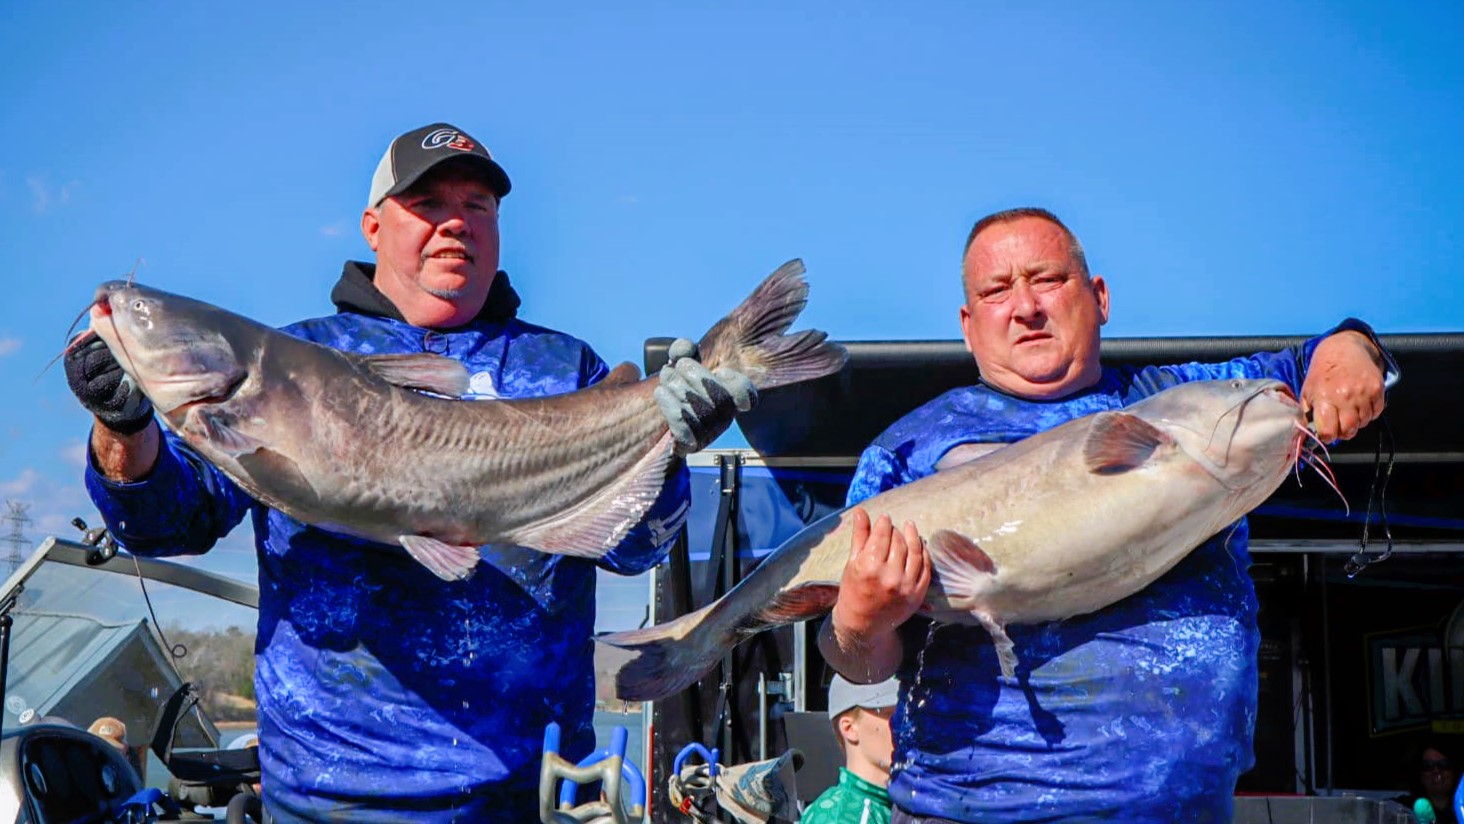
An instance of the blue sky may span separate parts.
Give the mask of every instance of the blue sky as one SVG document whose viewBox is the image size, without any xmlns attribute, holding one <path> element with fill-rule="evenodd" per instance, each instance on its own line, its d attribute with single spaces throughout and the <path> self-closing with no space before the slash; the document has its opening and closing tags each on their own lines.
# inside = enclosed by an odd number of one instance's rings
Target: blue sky
<svg viewBox="0 0 1464 824">
<path fill-rule="evenodd" d="M 437 119 L 455 123 L 487 144 L 515 181 L 502 210 L 503 262 L 524 298 L 523 317 L 585 337 L 608 361 L 639 360 L 644 337 L 699 334 L 783 260 L 804 257 L 814 292 L 804 321 L 842 340 L 955 338 L 960 248 L 969 225 L 982 213 L 1015 205 L 1048 205 L 1070 222 L 1114 295 L 1110 336 L 1309 333 L 1356 314 L 1385 332 L 1463 331 L 1464 119 L 1464 7 L 1456 3 L 832 3 L 94 4 L 9 1 L 0 10 L 0 243 L 7 256 L 0 316 L 0 497 L 30 502 L 33 536 L 64 530 L 71 515 L 91 515 L 78 479 L 88 418 L 69 397 L 60 365 L 41 372 L 99 282 L 125 274 L 140 257 L 139 280 L 277 324 L 332 311 L 327 296 L 343 260 L 368 254 L 357 228 L 371 173 L 389 138 Z M 250 563 L 246 528 L 208 562 L 236 572 Z"/>
</svg>

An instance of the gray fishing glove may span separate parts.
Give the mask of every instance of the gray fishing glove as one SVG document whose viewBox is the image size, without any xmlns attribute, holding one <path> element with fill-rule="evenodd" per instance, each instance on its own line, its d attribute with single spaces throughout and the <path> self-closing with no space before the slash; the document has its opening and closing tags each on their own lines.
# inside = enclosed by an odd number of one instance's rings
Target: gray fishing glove
<svg viewBox="0 0 1464 824">
<path fill-rule="evenodd" d="M 64 355 L 64 366 L 69 387 L 81 404 L 109 429 L 121 434 L 134 434 L 145 428 L 152 419 L 153 405 L 123 370 L 102 339 L 94 337 L 85 344 L 73 348 Z"/>
<path fill-rule="evenodd" d="M 684 455 L 702 450 L 730 426 L 736 413 L 751 410 L 758 400 L 757 390 L 746 375 L 729 368 L 719 368 L 714 372 L 696 360 L 697 354 L 696 345 L 687 339 L 676 339 L 668 349 L 668 363 L 660 371 L 660 385 L 653 391 L 656 402 L 665 417 L 676 444 L 677 453 Z"/>
</svg>

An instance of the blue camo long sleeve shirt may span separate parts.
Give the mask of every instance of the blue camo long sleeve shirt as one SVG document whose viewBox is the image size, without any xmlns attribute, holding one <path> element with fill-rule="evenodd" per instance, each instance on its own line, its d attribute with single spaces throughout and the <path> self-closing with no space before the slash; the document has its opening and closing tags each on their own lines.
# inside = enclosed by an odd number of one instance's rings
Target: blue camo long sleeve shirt
<svg viewBox="0 0 1464 824">
<path fill-rule="evenodd" d="M 418 821 L 526 822 L 536 820 L 538 771 L 545 724 L 555 720 L 563 729 L 566 755 L 587 754 L 592 748 L 595 563 L 509 546 L 485 546 L 478 571 L 464 582 L 442 582 L 399 550 L 305 525 L 255 501 L 169 433 L 155 469 L 138 483 L 112 484 L 89 465 L 85 481 L 95 503 L 122 547 L 141 555 L 160 556 L 204 552 L 248 515 L 254 527 L 260 587 L 256 682 L 265 803 L 277 820 Z M 335 348 L 363 354 L 435 352 L 464 363 L 476 397 L 534 397 L 574 391 L 605 378 L 608 367 L 583 341 L 513 318 L 478 320 L 457 329 L 432 332 L 392 318 L 347 312 L 292 324 L 285 332 Z M 659 563 L 685 511 L 689 484 L 684 467 L 670 480 L 645 520 L 599 564 L 616 573 L 637 574 Z"/>
<path fill-rule="evenodd" d="M 1249 576 L 1248 529 L 1244 519 L 1199 547 L 1153 585 L 1107 609 L 1059 622 L 1006 628 L 1031 677 L 1004 681 L 990 637 L 981 628 L 912 622 L 903 629 L 902 697 L 893 723 L 896 747 L 890 792 L 895 805 L 914 814 L 961 822 L 1110 821 L 1141 822 L 1229 822 L 1236 778 L 1253 764 L 1252 738 L 1257 702 L 1257 597 Z M 938 460 L 954 447 L 971 443 L 1010 443 L 1082 416 L 1122 408 L 1182 382 L 1236 377 L 1281 379 L 1298 394 L 1318 336 L 1297 348 L 1219 363 L 1104 370 L 1098 384 L 1061 399 L 1046 401 L 1019 399 L 982 384 L 952 390 L 911 412 L 878 437 L 862 455 L 848 494 L 849 505 L 936 472 Z M 1373 334 L 1364 324 L 1350 320 L 1332 331 L 1355 329 Z M 1397 368 L 1389 359 L 1388 380 L 1396 379 Z"/>
</svg>

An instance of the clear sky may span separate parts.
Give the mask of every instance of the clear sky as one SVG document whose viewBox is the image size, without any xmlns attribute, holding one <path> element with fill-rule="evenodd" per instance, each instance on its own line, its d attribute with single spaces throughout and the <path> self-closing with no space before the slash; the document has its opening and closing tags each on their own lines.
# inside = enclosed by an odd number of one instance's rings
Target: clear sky
<svg viewBox="0 0 1464 824">
<path fill-rule="evenodd" d="M 524 298 L 523 317 L 583 336 L 609 361 L 637 361 L 646 336 L 699 334 L 785 259 L 805 258 L 813 293 L 804 321 L 842 340 L 956 338 L 959 254 L 970 223 L 986 212 L 1016 205 L 1047 205 L 1072 225 L 1114 295 L 1110 336 L 1306 333 L 1356 314 L 1383 332 L 1464 331 L 1464 141 L 1464 5 L 1454 2 L 712 3 L 85 3 L 0 0 L 0 245 L 6 256 L 0 312 L 0 498 L 30 502 L 36 539 L 91 511 L 79 481 L 88 418 L 69 396 L 60 364 L 42 372 L 99 282 L 124 275 L 140 257 L 139 281 L 202 298 L 275 325 L 332 311 L 327 295 L 344 259 L 369 255 L 357 229 L 371 174 L 388 140 L 404 130 L 444 119 L 486 142 L 515 182 L 502 208 L 503 264 Z M 208 563 L 238 573 L 252 562 L 243 528 Z"/>
</svg>

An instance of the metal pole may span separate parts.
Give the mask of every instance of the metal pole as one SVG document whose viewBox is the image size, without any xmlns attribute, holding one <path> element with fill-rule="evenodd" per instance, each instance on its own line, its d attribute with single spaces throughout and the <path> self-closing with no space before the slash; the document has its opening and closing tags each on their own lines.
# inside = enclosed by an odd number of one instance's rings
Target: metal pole
<svg viewBox="0 0 1464 824">
<path fill-rule="evenodd" d="M 1332 722 L 1333 708 L 1331 693 L 1332 680 L 1330 646 L 1330 637 L 1327 568 L 1327 557 L 1323 554 L 1320 565 L 1320 575 L 1322 618 L 1322 641 L 1324 708 L 1323 722 L 1326 730 L 1326 749 L 1325 753 L 1326 775 L 1326 795 L 1331 796 L 1335 782 L 1333 774 L 1333 726 Z"/>
<path fill-rule="evenodd" d="M 1315 664 L 1307 642 L 1307 623 L 1304 616 L 1296 633 L 1297 662 L 1301 672 L 1301 694 L 1299 698 L 1304 708 L 1302 719 L 1302 729 L 1297 731 L 1300 754 L 1303 760 L 1303 768 L 1300 772 L 1302 785 L 1298 790 L 1308 795 L 1316 795 L 1318 765 L 1316 755 L 1316 737 Z M 1310 553 L 1305 552 L 1302 556 L 1304 595 L 1308 599 L 1315 586 L 1313 579 L 1314 562 Z"/>
<path fill-rule="evenodd" d="M 10 643 L 13 624 L 13 618 L 10 613 L 16 605 L 19 595 L 24 589 L 23 585 L 17 584 L 15 589 L 11 596 L 0 605 L 0 697 L 8 690 L 8 672 Z M 0 736 L 3 736 L 3 723 L 4 709 L 0 706 Z"/>
<path fill-rule="evenodd" d="M 766 760 L 767 756 L 768 725 L 767 684 L 765 673 L 758 672 L 759 724 L 758 761 Z"/>
<path fill-rule="evenodd" d="M 724 518 L 718 526 L 722 542 L 716 549 L 721 552 L 722 565 L 717 588 L 709 596 L 709 603 L 737 584 L 737 558 L 738 552 L 737 517 L 741 455 L 725 454 L 719 457 L 720 481 Z M 725 722 L 719 733 L 722 757 L 725 763 L 737 763 L 738 754 L 735 747 L 734 728 L 739 720 L 736 699 L 737 674 L 734 648 L 724 656 L 722 668 L 722 685 L 725 704 Z"/>
</svg>

